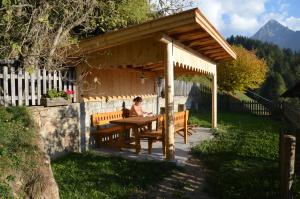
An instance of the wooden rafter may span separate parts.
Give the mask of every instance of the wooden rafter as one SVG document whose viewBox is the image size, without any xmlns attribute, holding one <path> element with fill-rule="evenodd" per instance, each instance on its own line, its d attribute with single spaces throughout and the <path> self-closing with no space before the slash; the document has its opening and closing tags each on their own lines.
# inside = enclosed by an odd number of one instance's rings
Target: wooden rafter
<svg viewBox="0 0 300 199">
<path fill-rule="evenodd" d="M 218 45 L 204 45 L 195 49 L 201 52 L 202 52 L 209 50 L 216 49 L 220 49 L 222 48 Z"/>
<path fill-rule="evenodd" d="M 202 53 L 205 55 L 208 55 L 217 53 L 221 53 L 224 52 L 222 49 L 218 48 L 219 49 L 208 50 Z"/>
<path fill-rule="evenodd" d="M 223 52 L 217 52 L 219 53 L 214 53 L 209 56 L 215 58 L 219 57 L 227 56 L 229 55 L 227 55 Z"/>
</svg>

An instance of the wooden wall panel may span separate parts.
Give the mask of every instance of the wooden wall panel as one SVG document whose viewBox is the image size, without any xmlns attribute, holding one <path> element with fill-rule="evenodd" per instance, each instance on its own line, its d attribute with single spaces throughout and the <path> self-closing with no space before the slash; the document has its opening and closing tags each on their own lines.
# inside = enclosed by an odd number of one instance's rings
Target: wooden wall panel
<svg viewBox="0 0 300 199">
<path fill-rule="evenodd" d="M 146 79 L 144 84 L 142 84 L 140 79 L 141 75 L 141 72 L 126 71 L 126 69 L 119 70 L 117 69 L 97 69 L 93 68 L 90 72 L 82 81 L 83 85 L 81 89 L 82 100 L 87 101 L 93 101 L 102 99 L 107 98 L 131 98 L 135 96 L 150 96 L 155 95 L 155 78 L 151 76 L 146 75 L 147 79 Z M 95 83 L 95 78 L 98 78 L 99 83 Z"/>
<path fill-rule="evenodd" d="M 155 63 L 159 62 L 163 60 L 163 44 L 154 38 L 149 38 L 145 39 L 131 42 L 104 50 L 100 51 L 87 55 L 87 61 L 90 65 L 94 67 L 101 68 L 109 66 L 116 66 L 114 67 L 131 65 L 135 66 L 142 65 L 150 63 Z"/>
</svg>

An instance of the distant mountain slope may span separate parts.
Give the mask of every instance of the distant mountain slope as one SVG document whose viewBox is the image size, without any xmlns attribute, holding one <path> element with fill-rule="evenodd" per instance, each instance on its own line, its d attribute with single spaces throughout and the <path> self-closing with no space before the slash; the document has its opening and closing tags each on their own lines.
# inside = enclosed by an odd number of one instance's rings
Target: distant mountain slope
<svg viewBox="0 0 300 199">
<path fill-rule="evenodd" d="M 266 42 L 277 44 L 279 47 L 284 48 L 289 48 L 293 50 L 293 51 L 297 51 L 300 50 L 300 31 L 294 31 L 284 26 L 275 20 L 269 20 L 264 26 L 259 29 L 257 33 L 254 34 L 251 38 Z"/>
</svg>

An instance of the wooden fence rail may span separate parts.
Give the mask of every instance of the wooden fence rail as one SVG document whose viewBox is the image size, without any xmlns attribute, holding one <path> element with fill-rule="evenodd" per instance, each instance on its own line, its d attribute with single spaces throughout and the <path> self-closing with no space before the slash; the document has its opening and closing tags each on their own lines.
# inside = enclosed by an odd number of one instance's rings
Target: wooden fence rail
<svg viewBox="0 0 300 199">
<path fill-rule="evenodd" d="M 55 89 L 60 91 L 73 90 L 76 92 L 76 85 L 74 85 L 75 76 L 75 72 L 70 70 L 68 71 L 48 71 L 44 69 L 37 69 L 31 72 L 29 72 L 20 67 L 6 66 L 0 66 L 0 105 L 11 106 L 20 106 L 24 105 L 29 106 L 40 105 L 40 101 L 43 94 L 46 94 L 48 90 Z M 75 94 L 72 101 L 76 101 L 76 96 Z"/>
<path fill-rule="evenodd" d="M 246 112 L 251 113 L 256 115 L 265 116 L 272 115 L 273 110 L 272 110 L 268 107 L 258 102 L 254 101 L 250 100 L 252 101 L 245 101 L 233 102 L 229 102 L 229 107 L 227 108 L 229 111 L 242 112 Z M 275 105 L 278 109 L 279 110 L 281 109 L 282 105 L 281 103 L 274 103 L 274 107 Z"/>
</svg>

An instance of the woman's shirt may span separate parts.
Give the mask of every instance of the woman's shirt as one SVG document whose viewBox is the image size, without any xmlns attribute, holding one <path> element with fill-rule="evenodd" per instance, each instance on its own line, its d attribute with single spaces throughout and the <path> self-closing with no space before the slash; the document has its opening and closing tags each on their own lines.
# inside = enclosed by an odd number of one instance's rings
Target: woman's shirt
<svg viewBox="0 0 300 199">
<path fill-rule="evenodd" d="M 128 116 L 132 117 L 143 116 L 143 113 L 142 106 L 138 105 L 140 106 L 138 106 L 134 104 L 134 106 L 133 104 L 130 111 L 130 115 Z"/>
</svg>

